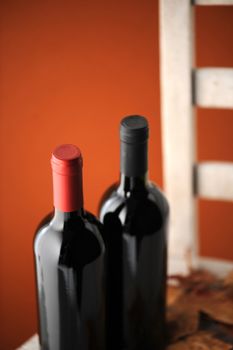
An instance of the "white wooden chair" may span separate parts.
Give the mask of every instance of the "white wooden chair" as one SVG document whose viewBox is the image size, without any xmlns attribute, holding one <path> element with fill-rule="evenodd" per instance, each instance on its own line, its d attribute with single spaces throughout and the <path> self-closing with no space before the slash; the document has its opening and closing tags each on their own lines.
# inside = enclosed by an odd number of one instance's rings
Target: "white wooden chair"
<svg viewBox="0 0 233 350">
<path fill-rule="evenodd" d="M 194 33 L 193 18 L 195 5 L 233 5 L 233 0 L 194 0 L 192 5 L 191 0 L 160 0 L 159 18 L 160 22 L 161 106 L 162 116 L 163 162 L 165 190 L 170 203 L 171 211 L 169 246 L 169 273 L 187 273 L 190 263 L 195 267 L 204 267 L 221 274 L 233 268 L 233 263 L 229 262 L 206 258 L 201 258 L 198 253 L 198 243 L 197 234 L 198 226 L 195 197 L 196 195 L 210 199 L 233 200 L 233 163 L 219 162 L 207 162 L 197 163 L 195 156 L 195 106 L 217 108 L 233 108 L 233 68 L 207 68 L 196 69 L 194 65 Z"/>
</svg>

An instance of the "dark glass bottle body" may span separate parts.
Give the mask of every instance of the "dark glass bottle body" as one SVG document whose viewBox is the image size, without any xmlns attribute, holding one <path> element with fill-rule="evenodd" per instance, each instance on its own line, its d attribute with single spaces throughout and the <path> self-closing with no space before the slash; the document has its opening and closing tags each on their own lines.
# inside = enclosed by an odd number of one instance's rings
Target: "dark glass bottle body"
<svg viewBox="0 0 233 350">
<path fill-rule="evenodd" d="M 84 350 L 104 349 L 104 303 L 103 278 L 103 263 L 104 245 L 100 234 L 101 226 L 94 216 L 81 210 L 65 214 L 57 209 L 51 221 L 44 223 L 39 227 L 35 236 L 34 245 L 39 310 L 40 328 L 40 338 L 41 350 L 73 350 L 77 349 Z"/>
<path fill-rule="evenodd" d="M 57 147 L 53 152 L 51 161 L 53 178 L 54 215 L 49 214 L 41 223 L 35 235 L 34 242 L 34 251 L 36 272 L 37 292 L 39 310 L 40 350 L 100 350 L 105 349 L 105 325 L 104 268 L 104 245 L 101 233 L 102 225 L 93 215 L 83 209 L 82 172 L 82 159 L 80 150 L 74 145 L 66 144 Z"/>
<path fill-rule="evenodd" d="M 160 350 L 165 348 L 165 316 L 167 243 L 168 203 L 160 190 L 155 185 L 148 181 L 146 175 L 140 176 L 126 176 L 122 173 L 120 183 L 109 188 L 104 195 L 100 204 L 100 219 L 104 224 L 104 237 L 106 248 L 106 289 L 107 297 L 106 302 L 107 348 L 113 350 L 117 349 L 144 350 Z"/>
</svg>

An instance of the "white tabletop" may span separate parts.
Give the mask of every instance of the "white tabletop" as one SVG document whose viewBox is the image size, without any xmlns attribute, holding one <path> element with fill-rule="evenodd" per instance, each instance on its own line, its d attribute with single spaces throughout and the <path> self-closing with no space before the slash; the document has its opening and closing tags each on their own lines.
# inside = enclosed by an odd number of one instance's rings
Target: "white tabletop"
<svg viewBox="0 0 233 350">
<path fill-rule="evenodd" d="M 24 344 L 15 350 L 40 350 L 39 343 L 38 335 L 35 335 L 32 337 L 26 342 Z"/>
</svg>

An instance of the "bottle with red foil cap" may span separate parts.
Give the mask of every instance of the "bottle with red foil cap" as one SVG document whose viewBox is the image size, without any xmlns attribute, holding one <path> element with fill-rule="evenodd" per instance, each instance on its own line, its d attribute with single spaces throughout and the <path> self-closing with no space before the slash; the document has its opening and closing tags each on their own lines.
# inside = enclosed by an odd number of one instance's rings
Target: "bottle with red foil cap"
<svg viewBox="0 0 233 350">
<path fill-rule="evenodd" d="M 74 145 L 66 144 L 57 147 L 53 152 L 51 160 L 53 179 L 54 214 L 49 216 L 42 222 L 37 230 L 34 241 L 35 264 L 37 287 L 40 342 L 41 350 L 101 350 L 105 348 L 104 343 L 105 336 L 104 331 L 105 302 L 103 281 L 104 263 L 104 246 L 101 236 L 102 226 L 97 219 L 83 208 L 82 171 L 82 158 L 80 150 Z"/>
</svg>

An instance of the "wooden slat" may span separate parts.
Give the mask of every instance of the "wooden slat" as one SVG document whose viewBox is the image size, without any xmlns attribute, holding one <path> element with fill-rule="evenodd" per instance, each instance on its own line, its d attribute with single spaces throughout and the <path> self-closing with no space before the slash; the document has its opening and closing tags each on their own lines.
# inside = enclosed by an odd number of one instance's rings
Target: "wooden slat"
<svg viewBox="0 0 233 350">
<path fill-rule="evenodd" d="M 169 237 L 169 273 L 182 272 L 187 272 L 187 266 L 185 257 L 195 246 L 196 229 L 195 224 L 195 204 L 193 199 L 192 186 L 192 166 L 194 162 L 194 150 L 195 130 L 192 105 L 191 76 L 193 39 L 192 35 L 193 15 L 193 8 L 188 0 L 160 0 L 160 67 L 162 122 L 163 170 L 164 168 L 164 183 L 165 191 L 169 201 L 171 209 L 171 215 Z"/>
<path fill-rule="evenodd" d="M 202 68 L 194 71 L 194 103 L 201 107 L 228 108 L 233 108 L 233 68 Z"/>
<path fill-rule="evenodd" d="M 196 170 L 197 194 L 202 197 L 212 199 L 225 200 L 229 201 L 233 201 L 233 163 L 221 162 L 203 162 L 198 164 Z"/>
<path fill-rule="evenodd" d="M 233 5 L 233 0 L 194 0 L 194 4 L 197 5 Z"/>
<path fill-rule="evenodd" d="M 31 338 L 25 343 L 20 347 L 15 350 L 38 350 L 40 349 L 39 344 L 39 342 L 38 335 L 35 335 Z"/>
</svg>

